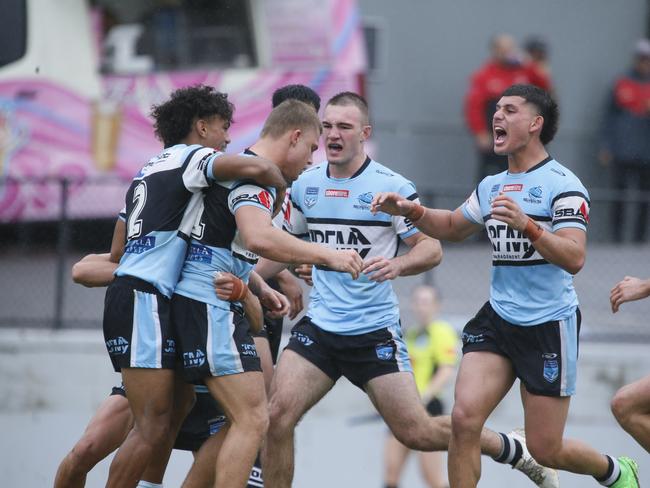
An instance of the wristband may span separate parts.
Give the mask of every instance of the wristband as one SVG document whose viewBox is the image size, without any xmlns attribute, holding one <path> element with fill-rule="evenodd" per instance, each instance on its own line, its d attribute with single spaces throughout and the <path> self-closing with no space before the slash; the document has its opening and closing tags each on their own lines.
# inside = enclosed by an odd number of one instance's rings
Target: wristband
<svg viewBox="0 0 650 488">
<path fill-rule="evenodd" d="M 245 299 L 248 293 L 248 287 L 242 280 L 238 278 L 234 278 L 233 282 L 233 288 L 229 297 L 227 301 L 241 301 Z"/>
<path fill-rule="evenodd" d="M 414 223 L 421 218 L 422 218 L 425 212 L 425 207 L 419 204 L 415 204 L 409 211 L 406 215 L 403 215 Z"/>
<path fill-rule="evenodd" d="M 528 238 L 531 243 L 535 241 L 540 238 L 544 231 L 544 229 L 536 222 L 533 219 L 529 218 L 525 228 L 523 232 L 524 236 Z"/>
</svg>

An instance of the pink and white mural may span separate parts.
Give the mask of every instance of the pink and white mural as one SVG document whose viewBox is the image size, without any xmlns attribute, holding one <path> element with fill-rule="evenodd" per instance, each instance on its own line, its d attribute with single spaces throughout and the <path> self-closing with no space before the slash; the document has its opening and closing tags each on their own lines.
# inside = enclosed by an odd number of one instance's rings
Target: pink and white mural
<svg viewBox="0 0 650 488">
<path fill-rule="evenodd" d="M 146 161 L 162 148 L 153 134 L 149 112 L 152 104 L 165 100 L 173 89 L 201 83 L 214 86 L 227 94 L 236 107 L 231 134 L 233 141 L 228 150 L 237 152 L 254 142 L 271 107 L 271 93 L 285 84 L 300 83 L 313 87 L 324 100 L 342 90 L 359 91 L 365 67 L 365 57 L 357 7 L 353 0 L 332 0 L 326 9 L 327 2 L 311 0 L 268 1 L 267 18 L 272 63 L 269 69 L 219 70 L 157 73 L 135 76 L 102 76 L 103 94 L 100 100 L 87 99 L 53 82 L 33 77 L 0 81 L 0 178 L 12 178 L 0 186 L 0 222 L 23 220 L 46 220 L 58 218 L 60 194 L 55 184 L 17 184 L 10 181 L 34 178 L 68 178 L 72 181 L 68 213 L 71 218 L 112 217 L 121 208 L 127 183 Z M 83 180 L 95 180 L 103 177 L 120 178 L 126 182 L 122 185 L 83 184 Z M 315 157 L 322 160 L 322 150 Z"/>
</svg>

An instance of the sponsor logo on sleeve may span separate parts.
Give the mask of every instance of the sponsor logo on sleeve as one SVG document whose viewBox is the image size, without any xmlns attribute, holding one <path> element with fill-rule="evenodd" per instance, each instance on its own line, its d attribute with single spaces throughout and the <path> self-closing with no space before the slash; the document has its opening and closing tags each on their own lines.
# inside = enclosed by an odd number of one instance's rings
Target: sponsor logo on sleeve
<svg viewBox="0 0 650 488">
<path fill-rule="evenodd" d="M 270 210 L 271 208 L 271 197 L 270 193 L 266 190 L 261 190 L 257 195 L 259 202 L 266 208 Z"/>
<path fill-rule="evenodd" d="M 261 190 L 256 193 L 241 193 L 237 195 L 232 199 L 231 204 L 233 208 L 238 204 L 242 202 L 247 202 L 256 203 L 261 205 L 270 210 L 271 206 L 272 198 L 270 194 L 267 190 Z"/>
</svg>

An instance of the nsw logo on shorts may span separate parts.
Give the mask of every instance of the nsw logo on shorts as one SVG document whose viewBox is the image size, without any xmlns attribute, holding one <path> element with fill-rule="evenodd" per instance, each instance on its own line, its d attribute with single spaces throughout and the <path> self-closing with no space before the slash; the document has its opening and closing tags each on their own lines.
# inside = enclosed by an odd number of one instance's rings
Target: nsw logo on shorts
<svg viewBox="0 0 650 488">
<path fill-rule="evenodd" d="M 386 361 L 390 360 L 394 358 L 394 345 L 389 343 L 390 344 L 379 344 L 375 347 L 378 360 Z"/>
<path fill-rule="evenodd" d="M 552 383 L 556 381 L 559 375 L 559 366 L 557 358 L 557 354 L 553 353 L 543 353 L 542 358 L 544 359 L 543 374 L 544 379 L 548 382 Z"/>
<path fill-rule="evenodd" d="M 199 367 L 205 364 L 206 357 L 204 352 L 198 349 L 196 351 L 192 351 L 183 353 L 184 368 L 190 368 Z"/>
</svg>

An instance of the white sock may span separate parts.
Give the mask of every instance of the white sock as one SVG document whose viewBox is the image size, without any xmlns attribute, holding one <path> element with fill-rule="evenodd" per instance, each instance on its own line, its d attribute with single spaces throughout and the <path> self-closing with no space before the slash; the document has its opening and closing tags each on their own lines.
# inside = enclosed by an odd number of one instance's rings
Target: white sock
<svg viewBox="0 0 650 488">
<path fill-rule="evenodd" d="M 163 488 L 163 484 L 159 484 L 141 480 L 138 484 L 136 488 Z"/>
</svg>

